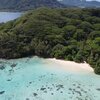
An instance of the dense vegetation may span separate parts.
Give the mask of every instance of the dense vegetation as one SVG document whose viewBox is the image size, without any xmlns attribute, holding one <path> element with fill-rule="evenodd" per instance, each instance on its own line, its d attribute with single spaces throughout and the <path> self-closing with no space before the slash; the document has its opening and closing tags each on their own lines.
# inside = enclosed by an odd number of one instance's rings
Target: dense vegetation
<svg viewBox="0 0 100 100">
<path fill-rule="evenodd" d="M 41 8 L 30 12 L 18 19 L 14 21 L 7 22 L 6 24 L 1 24 L 0 27 L 0 58 L 17 58 L 35 55 L 42 57 L 53 57 L 61 59 L 71 60 L 72 61 L 81 62 L 85 61 L 89 63 L 95 70 L 96 74 L 100 74 L 100 9 L 55 9 L 45 8 Z"/>
</svg>

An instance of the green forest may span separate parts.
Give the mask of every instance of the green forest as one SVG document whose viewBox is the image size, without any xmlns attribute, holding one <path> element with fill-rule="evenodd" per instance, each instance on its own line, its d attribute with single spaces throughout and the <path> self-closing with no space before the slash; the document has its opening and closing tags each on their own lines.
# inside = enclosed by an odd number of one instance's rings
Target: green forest
<svg viewBox="0 0 100 100">
<path fill-rule="evenodd" d="M 83 62 L 85 61 L 91 65 L 94 69 L 95 73 L 100 74 L 100 9 L 90 9 L 86 8 L 82 9 L 74 8 L 75 9 L 68 8 L 60 9 L 54 8 L 56 9 L 48 8 L 39 8 L 32 11 L 26 12 L 28 13 L 19 18 L 13 21 L 10 21 L 4 24 L 5 23 L 0 24 L 0 58 L 10 59 L 14 58 L 18 58 L 31 56 L 38 55 L 36 56 L 47 58 L 54 57 L 58 59 L 62 59 L 79 62 Z"/>
</svg>

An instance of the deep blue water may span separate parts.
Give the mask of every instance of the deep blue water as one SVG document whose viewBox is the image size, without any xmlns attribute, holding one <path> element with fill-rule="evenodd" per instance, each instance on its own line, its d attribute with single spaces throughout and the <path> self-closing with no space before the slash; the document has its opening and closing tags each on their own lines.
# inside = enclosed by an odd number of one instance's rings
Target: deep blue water
<svg viewBox="0 0 100 100">
<path fill-rule="evenodd" d="M 0 23 L 4 22 L 4 23 L 8 21 L 13 20 L 21 16 L 23 14 L 20 12 L 0 12 Z"/>
</svg>

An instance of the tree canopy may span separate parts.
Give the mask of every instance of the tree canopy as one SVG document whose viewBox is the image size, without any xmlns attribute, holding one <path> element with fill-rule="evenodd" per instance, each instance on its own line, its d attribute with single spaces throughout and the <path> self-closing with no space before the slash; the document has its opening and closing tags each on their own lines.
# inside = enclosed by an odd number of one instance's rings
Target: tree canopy
<svg viewBox="0 0 100 100">
<path fill-rule="evenodd" d="M 20 18 L 17 19 L 13 21 L 8 22 L 5 24 L 1 24 L 0 27 L 0 58 L 17 58 L 29 56 L 37 55 L 41 57 L 52 57 L 69 60 L 79 62 L 83 62 L 85 61 L 89 63 L 94 69 L 97 74 L 100 74 L 100 14 L 99 16 L 100 9 L 95 9 L 96 13 L 90 9 L 67 9 L 69 8 L 63 9 L 56 9 L 44 8 L 40 8 L 29 12 Z"/>
</svg>

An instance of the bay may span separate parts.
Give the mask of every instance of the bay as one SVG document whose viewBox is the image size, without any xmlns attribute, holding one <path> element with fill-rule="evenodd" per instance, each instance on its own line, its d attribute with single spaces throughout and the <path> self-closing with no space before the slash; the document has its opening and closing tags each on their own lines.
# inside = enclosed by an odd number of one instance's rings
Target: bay
<svg viewBox="0 0 100 100">
<path fill-rule="evenodd" d="M 80 70 L 80 72 L 76 72 L 65 70 L 61 68 L 62 66 L 58 64 L 55 60 L 54 63 L 52 60 L 35 57 L 31 58 L 27 58 L 11 60 L 0 60 L 0 83 L 0 100 L 100 100 L 100 76 L 88 71 L 82 73 Z M 68 67 L 68 65 L 65 66 Z M 75 67 L 74 65 L 73 69 Z"/>
<path fill-rule="evenodd" d="M 0 12 L 0 23 L 4 23 L 9 21 L 12 20 L 13 20 L 21 16 L 23 14 L 20 12 Z"/>
</svg>

